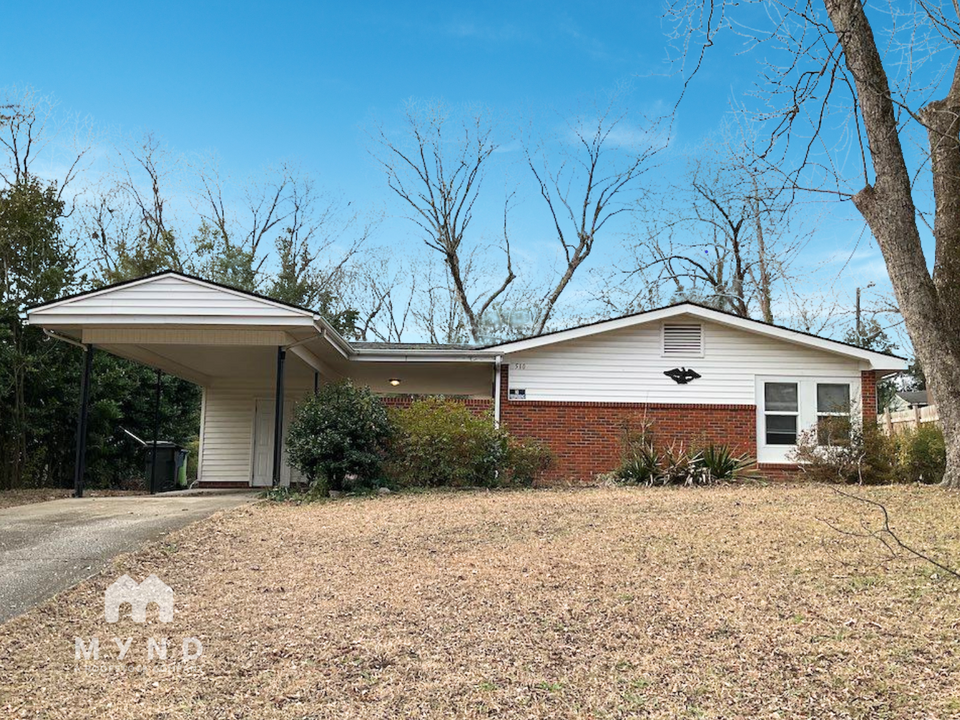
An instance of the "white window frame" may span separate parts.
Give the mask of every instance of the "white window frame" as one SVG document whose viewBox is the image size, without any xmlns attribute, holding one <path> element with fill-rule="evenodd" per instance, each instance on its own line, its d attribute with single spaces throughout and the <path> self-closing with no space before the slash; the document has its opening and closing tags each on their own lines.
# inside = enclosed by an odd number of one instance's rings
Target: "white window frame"
<svg viewBox="0 0 960 720">
<path fill-rule="evenodd" d="M 819 434 L 819 422 L 821 418 L 834 417 L 845 417 L 849 418 L 851 431 L 853 427 L 853 414 L 854 398 L 852 394 L 853 388 L 847 383 L 835 383 L 818 380 L 815 386 L 815 392 L 819 385 L 848 385 L 848 390 L 850 402 L 847 412 L 831 412 L 819 410 L 819 398 L 815 396 L 816 408 L 816 422 L 817 431 Z"/>
<path fill-rule="evenodd" d="M 704 358 L 706 354 L 707 340 L 707 331 L 706 324 L 701 322 L 693 322 L 678 319 L 660 323 L 659 341 L 660 345 L 660 357 L 681 359 L 686 358 Z M 683 325 L 698 326 L 700 329 L 700 353 L 695 353 L 675 354 L 666 352 L 665 343 L 665 328 L 668 326 L 681 326 Z"/>
<path fill-rule="evenodd" d="M 767 445 L 766 440 L 765 415 L 766 416 L 764 387 L 766 383 L 796 383 L 798 387 L 798 419 L 797 428 L 798 436 L 816 428 L 818 414 L 817 407 L 817 384 L 849 384 L 851 404 L 850 415 L 852 428 L 861 425 L 861 383 L 859 374 L 846 376 L 808 376 L 804 375 L 756 376 L 756 418 L 757 462 L 777 464 L 797 462 L 791 457 L 795 449 L 796 445 Z M 771 414 L 791 414 L 773 410 Z"/>
<path fill-rule="evenodd" d="M 801 398 L 802 386 L 799 381 L 785 380 L 768 380 L 762 384 L 761 389 L 764 407 L 762 422 L 758 431 L 762 431 L 763 444 L 768 447 L 775 448 L 779 448 L 784 447 L 789 448 L 796 447 L 796 445 L 776 444 L 767 445 L 767 438 L 766 417 L 773 416 L 796 417 L 796 422 L 795 427 L 797 436 L 799 435 L 802 427 L 801 418 Z M 797 386 L 797 411 L 771 410 L 767 410 L 765 406 L 766 400 L 765 386 L 768 384 L 789 384 Z"/>
</svg>

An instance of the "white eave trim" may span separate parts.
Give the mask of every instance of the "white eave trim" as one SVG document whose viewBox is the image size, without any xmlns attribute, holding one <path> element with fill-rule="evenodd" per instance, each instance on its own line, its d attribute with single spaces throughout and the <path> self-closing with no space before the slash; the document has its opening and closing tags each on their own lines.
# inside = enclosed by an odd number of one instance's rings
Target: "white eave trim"
<svg viewBox="0 0 960 720">
<path fill-rule="evenodd" d="M 683 304 L 627 317 L 614 319 L 538 337 L 503 344 L 485 349 L 503 354 L 514 353 L 616 330 L 661 321 L 683 315 L 687 315 L 723 325 L 844 356 L 858 359 L 869 364 L 871 369 L 897 371 L 906 370 L 907 360 L 851 346 L 834 341 L 708 309 L 695 305 Z"/>
<path fill-rule="evenodd" d="M 488 351 L 427 349 L 419 350 L 368 349 L 354 349 L 350 360 L 360 362 L 450 362 L 495 364 L 497 353 Z"/>
</svg>

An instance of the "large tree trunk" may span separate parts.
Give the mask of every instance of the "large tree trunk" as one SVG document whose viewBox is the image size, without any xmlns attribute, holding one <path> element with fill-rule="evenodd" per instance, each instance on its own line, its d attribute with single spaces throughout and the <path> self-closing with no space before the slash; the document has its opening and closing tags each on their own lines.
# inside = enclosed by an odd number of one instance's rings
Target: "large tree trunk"
<svg viewBox="0 0 960 720">
<path fill-rule="evenodd" d="M 933 278 L 929 275 L 920 240 L 910 177 L 904 157 L 888 81 L 870 24 L 859 0 L 825 0 L 825 7 L 844 52 L 846 64 L 854 79 L 876 181 L 859 192 L 853 200 L 879 243 L 904 320 L 918 357 L 924 368 L 933 399 L 937 403 L 947 446 L 947 468 L 943 484 L 960 489 L 960 304 L 957 299 L 960 286 L 960 144 L 957 114 L 960 109 L 960 68 L 946 99 L 929 104 L 920 115 L 928 129 L 931 146 L 931 165 L 936 203 L 935 237 L 938 248 Z"/>
</svg>

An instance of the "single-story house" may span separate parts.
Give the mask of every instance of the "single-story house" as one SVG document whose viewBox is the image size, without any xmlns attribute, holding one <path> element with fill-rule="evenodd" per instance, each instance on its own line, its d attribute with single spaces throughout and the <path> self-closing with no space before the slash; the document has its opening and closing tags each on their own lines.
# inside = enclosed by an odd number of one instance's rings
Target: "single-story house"
<svg viewBox="0 0 960 720">
<path fill-rule="evenodd" d="M 894 412 L 926 407 L 930 404 L 927 391 L 921 390 L 919 391 L 902 391 L 895 393 L 889 404 L 889 411 Z"/>
<path fill-rule="evenodd" d="M 419 395 L 443 394 L 491 412 L 495 420 L 517 436 L 542 440 L 558 458 L 550 480 L 588 480 L 617 466 L 621 454 L 623 429 L 648 424 L 661 442 L 723 442 L 753 456 L 764 473 L 777 477 L 796 469 L 790 458 L 799 434 L 827 416 L 848 415 L 855 421 L 876 421 L 876 380 L 906 368 L 904 359 L 685 302 L 668 307 L 486 347 L 347 341 L 314 311 L 174 272 L 164 272 L 29 308 L 26 320 L 59 339 L 99 350 L 137 361 L 198 384 L 203 390 L 199 468 L 199 482 L 206 487 L 267 486 L 291 482 L 280 442 L 296 402 L 323 383 L 349 378 L 380 393 L 388 404 L 402 404 Z M 85 435 L 81 410 L 78 432 L 81 449 Z M 78 481 L 83 481 L 82 449 L 78 453 Z"/>
</svg>

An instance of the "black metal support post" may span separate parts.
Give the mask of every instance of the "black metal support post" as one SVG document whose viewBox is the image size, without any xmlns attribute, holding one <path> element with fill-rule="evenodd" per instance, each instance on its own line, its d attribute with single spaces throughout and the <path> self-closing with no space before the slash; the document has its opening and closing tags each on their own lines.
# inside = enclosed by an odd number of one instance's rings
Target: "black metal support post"
<svg viewBox="0 0 960 720">
<path fill-rule="evenodd" d="M 150 494 L 156 493 L 157 463 L 157 453 L 160 425 L 161 390 L 162 372 L 159 368 L 156 372 L 155 398 L 154 409 L 154 424 L 153 441 L 151 455 L 151 476 L 149 482 Z"/>
<path fill-rule="evenodd" d="M 87 426 L 91 376 L 93 359 L 95 349 L 93 345 L 88 345 L 84 349 L 83 369 L 81 379 L 80 399 L 77 422 L 74 479 L 74 497 L 83 498 L 85 468 L 86 464 Z"/>
<path fill-rule="evenodd" d="M 277 359 L 275 409 L 274 444 L 272 475 L 272 483 L 274 487 L 279 486 L 281 473 L 282 451 L 284 395 L 284 376 L 286 351 L 282 346 L 278 346 Z"/>
<path fill-rule="evenodd" d="M 314 374 L 314 395 L 317 395 L 319 391 L 319 372 L 315 371 Z"/>
</svg>

